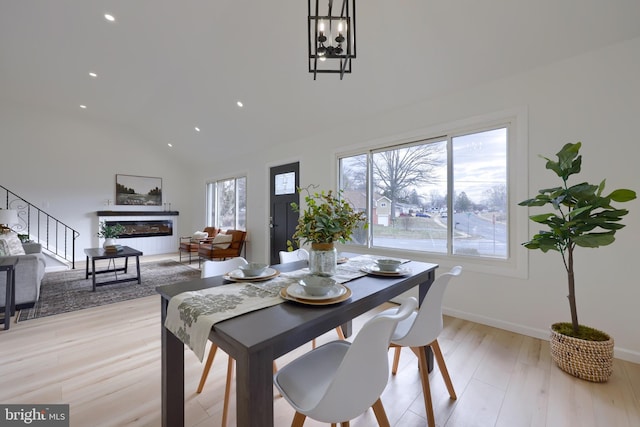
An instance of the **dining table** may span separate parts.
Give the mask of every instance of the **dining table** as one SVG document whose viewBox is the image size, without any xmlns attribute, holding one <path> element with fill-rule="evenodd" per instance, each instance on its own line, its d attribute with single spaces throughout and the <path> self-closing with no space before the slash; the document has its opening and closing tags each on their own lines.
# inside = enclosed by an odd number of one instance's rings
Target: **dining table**
<svg viewBox="0 0 640 427">
<path fill-rule="evenodd" d="M 417 286 L 420 304 L 434 281 L 437 264 L 417 261 L 405 263 L 406 275 L 376 275 L 368 274 L 345 283 L 351 292 L 350 297 L 338 303 L 323 305 L 310 305 L 289 301 L 240 315 L 214 324 L 208 338 L 236 361 L 236 403 L 237 427 L 270 427 L 274 424 L 273 361 L 317 337 L 341 325 L 346 337 L 352 334 L 351 320 L 383 304 Z M 175 427 L 184 426 L 185 420 L 184 354 L 186 345 L 165 326 L 170 298 L 185 292 L 199 291 L 228 284 L 223 275 L 186 281 L 155 288 L 161 296 L 161 413 L 163 427 Z M 307 267 L 307 260 L 271 266 L 283 273 L 296 271 Z M 430 350 L 427 345 L 423 350 L 430 355 Z"/>
</svg>

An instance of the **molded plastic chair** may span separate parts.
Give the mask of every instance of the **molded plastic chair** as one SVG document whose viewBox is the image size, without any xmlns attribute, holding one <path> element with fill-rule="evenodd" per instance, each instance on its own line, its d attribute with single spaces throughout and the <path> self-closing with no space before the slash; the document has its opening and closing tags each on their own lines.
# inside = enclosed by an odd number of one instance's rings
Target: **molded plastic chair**
<svg viewBox="0 0 640 427">
<path fill-rule="evenodd" d="M 285 263 L 298 261 L 305 260 L 309 260 L 309 252 L 302 248 L 296 250 L 290 251 L 280 251 L 279 254 L 280 259 L 280 263 Z"/>
<path fill-rule="evenodd" d="M 392 372 L 395 376 L 398 368 L 401 347 L 409 347 L 418 357 L 426 412 L 429 426 L 436 427 L 430 390 L 426 356 L 420 347 L 430 346 L 440 369 L 451 399 L 455 400 L 457 397 L 440 348 L 437 339 L 443 328 L 442 301 L 447 286 L 451 278 L 459 276 L 462 271 L 462 266 L 455 266 L 448 272 L 441 275 L 434 281 L 429 289 L 419 310 L 413 313 L 403 321 L 399 322 L 391 340 L 391 347 L 395 347 L 395 351 Z M 384 312 L 391 312 L 396 309 L 391 309 Z"/>
<path fill-rule="evenodd" d="M 202 269 L 201 278 L 223 275 L 237 268 L 241 265 L 247 264 L 247 261 L 241 257 L 237 257 L 224 261 L 205 261 L 202 265 Z M 223 406 L 223 412 L 221 426 L 225 427 L 227 423 L 229 396 L 231 384 L 231 379 L 233 375 L 234 363 L 234 359 L 229 356 L 228 361 L 226 382 Z M 209 352 L 197 390 L 197 393 L 201 393 L 207 378 L 218 348 L 216 344 L 212 343 Z"/>
<path fill-rule="evenodd" d="M 305 260 L 309 260 L 309 252 L 302 248 L 292 251 L 280 251 L 279 254 L 280 259 L 280 263 L 285 263 L 298 261 Z M 338 336 L 341 340 L 345 340 L 345 337 L 341 327 L 337 327 L 336 330 Z M 316 349 L 316 341 L 314 338 L 312 341 L 312 348 Z"/>
<path fill-rule="evenodd" d="M 301 427 L 307 417 L 323 422 L 334 423 L 341 422 L 343 426 L 348 426 L 348 420 L 353 419 L 372 407 L 380 426 L 390 426 L 380 398 L 388 382 L 389 372 L 388 349 L 393 331 L 399 321 L 408 317 L 417 307 L 417 299 L 408 297 L 400 307 L 375 316 L 364 324 L 352 343 L 345 341 L 334 341 L 323 345 L 301 356 L 280 369 L 274 376 L 274 383 L 282 395 L 296 411 L 291 427 Z"/>
<path fill-rule="evenodd" d="M 222 261 L 207 261 L 203 262 L 202 267 L 201 274 L 201 278 L 205 278 L 210 277 L 223 275 L 232 271 L 238 268 L 239 266 L 249 264 L 243 257 L 236 257 L 228 260 Z"/>
</svg>

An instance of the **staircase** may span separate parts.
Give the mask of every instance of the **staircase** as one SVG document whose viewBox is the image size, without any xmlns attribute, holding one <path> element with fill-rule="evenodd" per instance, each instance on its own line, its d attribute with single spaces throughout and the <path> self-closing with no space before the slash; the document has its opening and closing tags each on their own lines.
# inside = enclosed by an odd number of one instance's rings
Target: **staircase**
<svg viewBox="0 0 640 427">
<path fill-rule="evenodd" d="M 26 235 L 31 240 L 41 244 L 43 251 L 52 257 L 70 264 L 71 268 L 75 269 L 75 241 L 81 233 L 67 225 L 6 188 L 0 184 L 0 208 L 16 210 L 18 214 L 19 223 L 9 225 L 18 235 Z"/>
</svg>

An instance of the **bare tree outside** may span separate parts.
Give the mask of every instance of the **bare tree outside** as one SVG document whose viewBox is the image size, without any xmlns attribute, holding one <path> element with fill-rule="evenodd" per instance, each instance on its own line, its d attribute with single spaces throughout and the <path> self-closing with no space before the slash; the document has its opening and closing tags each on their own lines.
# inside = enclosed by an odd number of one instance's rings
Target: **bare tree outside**
<svg viewBox="0 0 640 427">
<path fill-rule="evenodd" d="M 391 222 L 395 221 L 396 205 L 398 201 L 409 201 L 413 193 L 417 196 L 416 189 L 430 183 L 434 183 L 438 177 L 436 170 L 444 164 L 443 152 L 444 146 L 440 144 L 425 144 L 423 145 L 416 145 L 400 149 L 389 150 L 373 154 L 373 181 L 376 191 L 380 194 L 387 197 L 391 200 Z"/>
<path fill-rule="evenodd" d="M 492 129 L 447 136 L 418 143 L 407 144 L 340 158 L 340 189 L 345 190 L 354 206 L 367 211 L 370 224 L 369 236 L 357 242 L 372 247 L 383 247 L 498 258 L 508 258 L 507 151 L 507 127 L 497 127 Z M 372 193 L 366 192 L 370 181 Z"/>
</svg>

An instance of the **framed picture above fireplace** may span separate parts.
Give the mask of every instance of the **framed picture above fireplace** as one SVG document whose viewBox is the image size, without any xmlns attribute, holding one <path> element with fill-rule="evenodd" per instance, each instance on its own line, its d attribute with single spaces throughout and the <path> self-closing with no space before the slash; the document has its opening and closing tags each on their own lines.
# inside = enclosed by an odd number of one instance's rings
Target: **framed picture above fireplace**
<svg viewBox="0 0 640 427">
<path fill-rule="evenodd" d="M 162 206 L 162 178 L 119 174 L 116 174 L 116 205 L 158 206 Z"/>
</svg>

